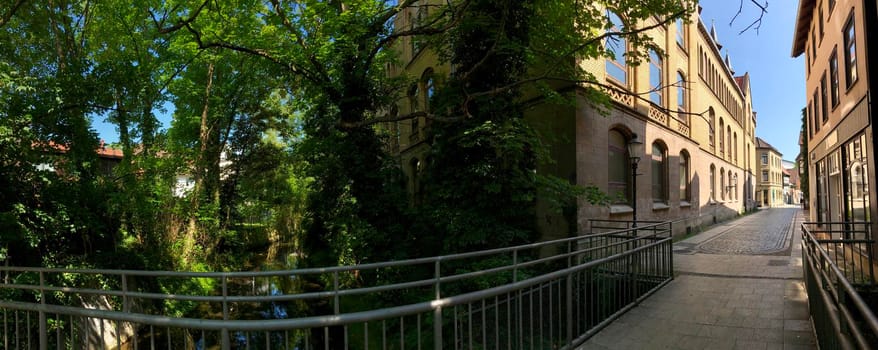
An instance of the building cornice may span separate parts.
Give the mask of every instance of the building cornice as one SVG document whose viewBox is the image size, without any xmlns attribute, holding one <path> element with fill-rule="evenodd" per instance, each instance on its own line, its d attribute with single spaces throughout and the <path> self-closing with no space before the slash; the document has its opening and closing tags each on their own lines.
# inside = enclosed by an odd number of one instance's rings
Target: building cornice
<svg viewBox="0 0 878 350">
<path fill-rule="evenodd" d="M 791 55 L 793 57 L 799 57 L 805 50 L 805 46 L 807 41 L 809 29 L 811 26 L 815 4 L 815 0 L 800 0 L 798 8 L 795 27 L 794 38 Z"/>
</svg>

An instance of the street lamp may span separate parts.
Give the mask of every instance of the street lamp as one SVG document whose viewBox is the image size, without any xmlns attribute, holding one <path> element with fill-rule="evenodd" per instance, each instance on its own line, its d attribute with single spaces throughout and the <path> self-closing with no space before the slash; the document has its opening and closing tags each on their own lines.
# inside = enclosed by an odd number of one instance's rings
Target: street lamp
<svg viewBox="0 0 878 350">
<path fill-rule="evenodd" d="M 727 187 L 726 185 L 726 190 L 727 192 L 731 192 L 732 190 L 737 188 L 737 176 L 733 176 L 735 177 L 729 179 L 729 183 Z"/>
<path fill-rule="evenodd" d="M 642 155 L 643 142 L 637 139 L 637 134 L 633 134 L 627 145 L 632 177 L 632 202 L 633 212 L 632 218 L 633 223 L 632 227 L 637 227 L 637 201 L 636 188 L 637 190 L 636 181 L 638 164 Z"/>
</svg>

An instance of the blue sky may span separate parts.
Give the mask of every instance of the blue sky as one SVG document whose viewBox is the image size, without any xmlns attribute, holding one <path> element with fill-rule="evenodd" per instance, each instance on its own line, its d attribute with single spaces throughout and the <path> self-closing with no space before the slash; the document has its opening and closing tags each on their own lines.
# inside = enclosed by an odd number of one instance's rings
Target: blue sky
<svg viewBox="0 0 878 350">
<path fill-rule="evenodd" d="M 758 33 L 752 29 L 742 34 L 738 33 L 759 17 L 759 9 L 748 0 L 743 0 L 742 12 L 730 27 L 729 23 L 739 8 L 739 0 L 705 0 L 700 2 L 703 9 L 701 16 L 708 27 L 714 22 L 720 42 L 723 46 L 723 56 L 727 49 L 736 75 L 742 75 L 746 72 L 750 73 L 753 108 L 757 113 L 757 127 L 756 134 L 781 152 L 784 160 L 794 160 L 799 151 L 798 138 L 801 125 L 801 110 L 805 105 L 804 57 L 790 58 L 798 2 L 790 0 L 770 1 Z"/>
<path fill-rule="evenodd" d="M 759 10 L 748 0 L 706 0 L 701 3 L 703 8 L 702 17 L 708 27 L 714 22 L 724 53 L 728 51 L 736 75 L 742 75 L 746 72 L 750 72 L 754 111 L 758 111 L 757 124 L 757 135 L 778 149 L 786 160 L 794 160 L 799 151 L 798 136 L 800 128 L 801 109 L 805 104 L 804 62 L 802 57 L 794 59 L 790 57 L 797 5 L 796 0 L 769 1 L 768 13 L 764 16 L 758 33 L 751 29 L 742 34 L 738 33 L 759 17 Z M 108 142 L 118 142 L 118 134 L 114 125 L 103 122 L 104 117 L 94 117 L 94 126 L 100 136 Z M 165 128 L 170 127 L 170 114 L 157 116 Z M 739 6 L 739 1 L 743 1 L 742 12 L 734 22 L 730 23 Z M 169 111 L 173 109 L 172 105 L 166 104 Z"/>
</svg>

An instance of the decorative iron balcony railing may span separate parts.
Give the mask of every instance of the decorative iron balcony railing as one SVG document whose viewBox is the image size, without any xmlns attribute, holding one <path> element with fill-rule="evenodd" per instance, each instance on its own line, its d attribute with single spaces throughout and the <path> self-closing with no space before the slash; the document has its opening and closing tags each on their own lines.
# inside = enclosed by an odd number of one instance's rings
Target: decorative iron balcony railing
<svg viewBox="0 0 878 350">
<path fill-rule="evenodd" d="M 208 349 L 255 348 L 304 349 L 426 349 L 465 348 L 572 349 L 673 278 L 671 223 L 656 223 L 634 228 L 511 247 L 443 256 L 348 266 L 248 272 L 188 272 L 0 267 L 0 306 L 3 349 L 107 349 Z"/>
<path fill-rule="evenodd" d="M 830 222 L 826 223 L 802 223 L 803 263 L 805 281 L 812 321 L 817 335 L 817 339 L 821 349 L 866 349 L 878 347 L 878 320 L 873 311 L 878 301 L 876 286 L 873 251 L 876 247 L 871 231 L 869 222 Z"/>
</svg>

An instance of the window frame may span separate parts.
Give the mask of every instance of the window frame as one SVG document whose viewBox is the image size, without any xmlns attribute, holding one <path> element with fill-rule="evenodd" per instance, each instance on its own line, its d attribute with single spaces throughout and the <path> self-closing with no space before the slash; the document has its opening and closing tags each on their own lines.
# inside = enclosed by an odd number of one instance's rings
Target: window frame
<svg viewBox="0 0 878 350">
<path fill-rule="evenodd" d="M 840 102 L 839 88 L 838 73 L 838 66 L 837 47 L 833 47 L 832 52 L 830 56 L 829 63 L 830 85 L 830 97 L 831 105 L 833 110 L 837 107 Z"/>
<path fill-rule="evenodd" d="M 665 105 L 666 98 L 663 87 L 664 83 L 664 60 L 658 52 L 654 50 L 649 50 L 649 82 L 650 86 L 649 101 L 658 106 L 664 107 Z M 657 83 L 653 84 L 654 72 L 658 79 Z M 655 101 L 657 97 L 658 101 Z"/>
<path fill-rule="evenodd" d="M 607 182 L 607 191 L 610 197 L 611 204 L 618 205 L 623 205 L 634 206 L 632 195 L 631 168 L 626 160 L 630 159 L 630 155 L 626 146 L 630 139 L 629 133 L 623 130 L 616 128 L 608 130 L 607 151 L 607 169 L 608 173 Z M 623 181 L 613 181 L 620 179 L 615 179 L 609 174 L 613 167 L 611 156 L 612 151 L 621 155 L 620 163 L 615 166 L 621 165 Z M 617 133 L 624 144 L 618 145 L 612 145 L 613 138 L 609 133 Z M 622 196 L 617 196 L 618 192 L 612 194 L 613 190 L 621 188 Z"/>
<path fill-rule="evenodd" d="M 709 200 L 713 202 L 716 202 L 716 169 L 714 164 L 711 164 L 709 169 L 710 193 Z"/>
<path fill-rule="evenodd" d="M 720 188 L 721 200 L 724 201 L 726 200 L 725 195 L 726 195 L 725 190 L 725 170 L 722 166 L 719 171 L 720 173 Z"/>
<path fill-rule="evenodd" d="M 843 28 L 842 34 L 844 47 L 844 55 L 846 87 L 849 90 L 859 79 L 857 67 L 858 60 L 857 59 L 856 30 L 853 9 Z M 851 51 L 853 51 L 853 55 L 851 55 Z"/>
<path fill-rule="evenodd" d="M 682 71 L 677 71 L 678 82 L 677 93 L 678 120 L 684 121 L 686 125 L 689 125 L 689 115 L 687 114 L 689 101 L 689 97 L 687 91 L 688 89 L 686 77 Z"/>
<path fill-rule="evenodd" d="M 650 155 L 650 165 L 652 185 L 651 192 L 653 200 L 653 203 L 660 203 L 667 204 L 669 201 L 669 195 L 668 186 L 669 182 L 668 169 L 668 149 L 663 143 L 659 141 L 652 142 L 652 147 Z"/>
<path fill-rule="evenodd" d="M 614 58 L 606 58 L 605 63 L 605 69 L 607 78 L 614 83 L 625 87 L 629 87 L 629 75 L 628 66 L 625 57 L 627 50 L 627 39 L 621 36 L 615 35 L 607 37 L 604 43 L 604 49 L 613 53 Z M 619 15 L 607 9 L 606 14 L 607 21 L 611 24 L 607 31 L 609 33 L 617 33 L 621 32 L 625 26 L 624 20 Z M 622 81 L 610 72 L 609 65 L 613 65 L 622 72 Z M 622 53 L 617 53 L 611 49 L 610 40 L 614 40 L 622 45 L 613 45 L 622 47 Z M 612 17 L 618 18 L 620 23 L 615 23 Z"/>
<path fill-rule="evenodd" d="M 682 16 L 676 20 L 676 43 L 686 52 L 686 45 L 687 41 L 686 32 L 685 21 L 684 23 Z"/>
<path fill-rule="evenodd" d="M 687 202 L 691 201 L 691 185 L 690 181 L 691 163 L 690 157 L 687 151 L 685 150 L 681 150 L 679 158 L 679 168 L 680 188 L 679 187 L 680 194 L 680 198 L 681 202 Z"/>
</svg>

